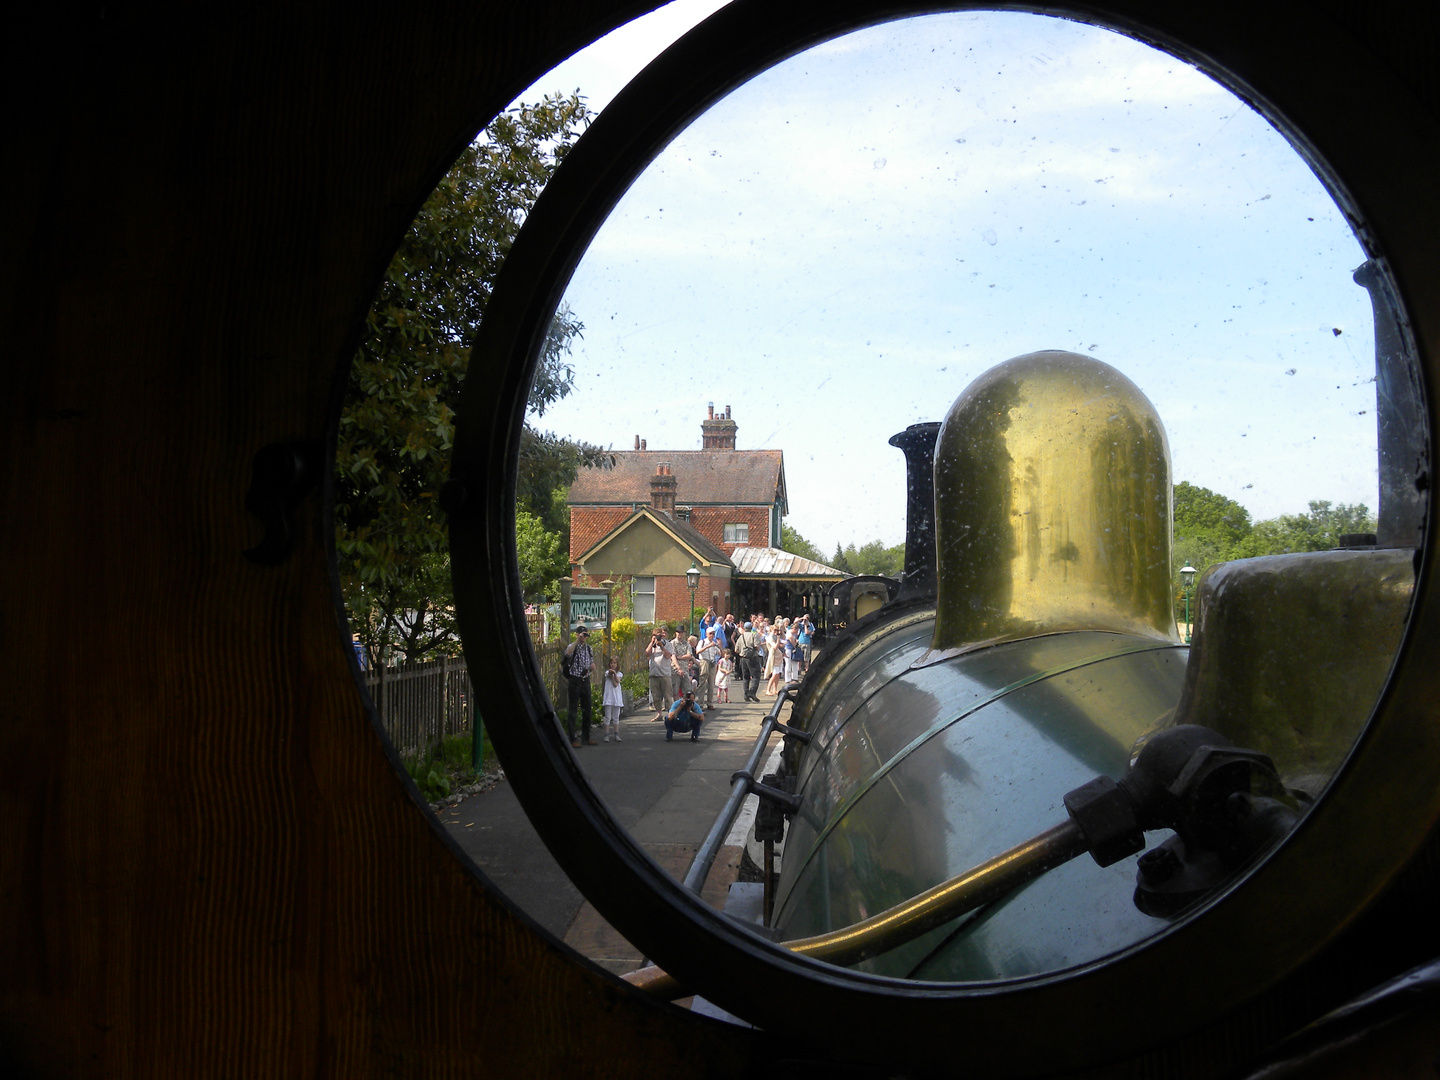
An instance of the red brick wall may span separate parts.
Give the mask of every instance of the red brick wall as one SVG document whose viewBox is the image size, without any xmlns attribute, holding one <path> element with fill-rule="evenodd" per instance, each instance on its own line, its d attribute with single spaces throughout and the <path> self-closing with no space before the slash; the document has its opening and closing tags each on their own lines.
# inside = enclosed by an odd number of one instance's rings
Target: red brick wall
<svg viewBox="0 0 1440 1080">
<path fill-rule="evenodd" d="M 683 625 L 689 621 L 690 603 L 691 596 L 686 577 L 680 576 L 661 576 L 656 578 L 656 605 L 657 621 Z M 703 608 L 710 604 L 712 591 L 720 593 L 716 607 L 717 613 L 723 616 L 729 610 L 726 605 L 731 583 L 729 579 L 717 578 L 713 580 L 707 575 L 702 575 L 694 595 L 695 606 Z"/>
<path fill-rule="evenodd" d="M 687 622 L 690 602 L 688 580 L 684 575 L 656 577 L 657 621 L 673 623 L 679 625 Z M 728 614 L 733 581 L 727 578 L 713 578 L 702 574 L 694 595 L 696 607 L 705 607 L 714 601 L 718 615 Z M 619 598 L 628 594 L 631 575 L 620 575 L 613 579 L 615 583 L 612 587 L 612 612 L 617 618 Z M 593 587 L 604 587 L 597 576 L 577 573 L 573 581 L 574 586 Z M 720 594 L 712 599 L 712 592 Z"/>
<path fill-rule="evenodd" d="M 729 555 L 739 546 L 762 547 L 769 546 L 769 508 L 751 506 L 733 507 L 696 507 L 691 510 L 690 525 Z M 746 545 L 734 543 L 725 543 L 723 526 L 728 523 L 747 523 L 749 527 L 749 539 Z M 572 538 L 574 528 L 572 519 Z"/>
<path fill-rule="evenodd" d="M 610 532 L 631 516 L 632 511 L 622 507 L 571 507 L 571 515 L 569 556 L 572 562 Z"/>
<path fill-rule="evenodd" d="M 769 509 L 764 507 L 733 506 L 729 507 L 696 507 L 691 510 L 689 524 L 728 555 L 743 544 L 723 542 L 724 524 L 743 523 L 749 524 L 749 547 L 769 547 Z M 570 557 L 573 561 L 628 518 L 632 512 L 627 507 L 571 507 Z"/>
</svg>

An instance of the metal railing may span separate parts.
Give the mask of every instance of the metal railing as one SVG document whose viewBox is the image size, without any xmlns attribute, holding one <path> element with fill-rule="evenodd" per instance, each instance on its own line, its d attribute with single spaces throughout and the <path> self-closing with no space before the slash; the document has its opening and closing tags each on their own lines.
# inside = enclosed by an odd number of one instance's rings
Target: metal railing
<svg viewBox="0 0 1440 1080">
<path fill-rule="evenodd" d="M 754 772 L 762 763 L 771 736 L 777 731 L 809 741 L 810 735 L 787 727 L 779 722 L 779 714 L 785 704 L 793 701 L 799 682 L 786 684 L 762 723 L 760 732 L 744 767 L 732 775 L 730 795 L 706 838 L 697 852 L 683 882 L 685 888 L 699 895 L 723 841 L 728 835 L 747 797 L 752 793 L 775 800 L 793 811 L 799 804 L 799 796 L 767 786 L 755 777 Z"/>
</svg>

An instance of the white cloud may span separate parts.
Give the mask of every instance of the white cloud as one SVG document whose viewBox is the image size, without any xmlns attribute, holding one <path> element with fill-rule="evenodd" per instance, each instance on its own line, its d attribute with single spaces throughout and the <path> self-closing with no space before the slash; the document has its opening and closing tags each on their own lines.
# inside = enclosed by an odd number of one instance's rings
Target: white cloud
<svg viewBox="0 0 1440 1080">
<path fill-rule="evenodd" d="M 1169 428 L 1177 475 L 1234 496 L 1260 517 L 1301 510 L 1309 498 L 1375 503 L 1374 401 L 1368 298 L 1348 277 L 1364 255 L 1313 174 L 1263 120 L 1194 68 L 1123 37 L 1080 24 L 1015 13 L 969 13 L 877 27 L 821 46 L 751 81 L 684 132 L 631 189 L 580 265 L 567 298 L 587 328 L 575 354 L 581 390 L 546 415 L 561 431 L 626 448 L 637 431 L 655 448 L 696 446 L 706 401 L 732 405 L 743 446 L 774 445 L 787 451 L 793 525 L 824 550 L 877 536 L 893 544 L 903 528 L 903 461 L 885 439 L 913 421 L 939 418 L 969 381 L 997 361 L 1039 348 L 1070 348 L 1114 363 L 1149 394 Z M 848 500 L 829 498 L 843 476 Z"/>
</svg>

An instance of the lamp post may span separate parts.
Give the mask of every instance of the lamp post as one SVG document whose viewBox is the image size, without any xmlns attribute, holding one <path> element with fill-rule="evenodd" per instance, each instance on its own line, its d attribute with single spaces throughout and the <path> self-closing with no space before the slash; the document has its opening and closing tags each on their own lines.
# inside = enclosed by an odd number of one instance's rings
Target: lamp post
<svg viewBox="0 0 1440 1080">
<path fill-rule="evenodd" d="M 606 608 L 605 642 L 607 649 L 611 648 L 612 628 L 614 619 L 613 612 L 614 601 L 613 591 L 616 581 L 608 576 L 599 583 L 607 589 Z"/>
<path fill-rule="evenodd" d="M 1185 604 L 1185 618 L 1186 628 L 1184 640 L 1186 644 L 1191 644 L 1191 589 L 1197 570 L 1188 563 L 1178 571 L 1184 588 Z"/>
<path fill-rule="evenodd" d="M 695 595 L 700 576 L 700 572 L 693 559 L 692 566 L 686 571 L 686 575 L 691 597 L 690 611 L 687 621 L 688 626 L 687 635 L 694 634 L 694 621 Z"/>
</svg>

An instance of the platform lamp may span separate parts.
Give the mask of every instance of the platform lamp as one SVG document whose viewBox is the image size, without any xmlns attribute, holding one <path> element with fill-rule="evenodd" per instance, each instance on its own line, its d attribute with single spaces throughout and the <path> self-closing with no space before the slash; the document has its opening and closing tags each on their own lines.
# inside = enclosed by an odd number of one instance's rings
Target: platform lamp
<svg viewBox="0 0 1440 1080">
<path fill-rule="evenodd" d="M 1184 641 L 1187 645 L 1191 643 L 1191 590 L 1197 570 L 1188 563 L 1179 570 L 1179 572 L 1184 590 L 1185 604 L 1185 620 L 1186 628 Z"/>
<path fill-rule="evenodd" d="M 614 579 L 608 576 L 599 583 L 607 589 L 606 608 L 605 643 L 607 648 L 611 648 L 613 616 L 613 590 L 616 583 Z"/>
<path fill-rule="evenodd" d="M 700 572 L 694 560 L 692 560 L 692 566 L 686 571 L 686 575 L 691 597 L 690 612 L 687 620 L 688 626 L 687 634 L 694 634 L 695 593 L 698 587 Z"/>
</svg>

